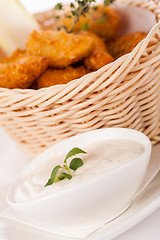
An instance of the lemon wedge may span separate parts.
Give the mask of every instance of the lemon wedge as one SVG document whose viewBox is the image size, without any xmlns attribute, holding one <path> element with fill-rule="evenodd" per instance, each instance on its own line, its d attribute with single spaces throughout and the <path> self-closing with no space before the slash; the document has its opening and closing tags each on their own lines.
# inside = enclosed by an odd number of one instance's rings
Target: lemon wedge
<svg viewBox="0 0 160 240">
<path fill-rule="evenodd" d="M 22 48 L 22 50 L 25 46 L 25 43 L 28 36 L 34 29 L 38 30 L 39 29 L 39 25 L 38 24 L 32 15 L 28 13 L 18 0 L 0 0 L 0 48 L 8 55 L 10 55 L 14 50 L 18 48 Z"/>
</svg>

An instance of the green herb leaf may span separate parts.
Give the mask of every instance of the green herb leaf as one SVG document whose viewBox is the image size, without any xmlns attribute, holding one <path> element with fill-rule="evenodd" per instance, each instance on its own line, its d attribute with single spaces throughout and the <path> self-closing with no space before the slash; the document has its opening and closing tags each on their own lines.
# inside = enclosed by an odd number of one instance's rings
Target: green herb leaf
<svg viewBox="0 0 160 240">
<path fill-rule="evenodd" d="M 98 10 L 98 6 L 94 6 L 90 8 L 92 11 L 97 11 Z"/>
<path fill-rule="evenodd" d="M 66 162 L 65 164 L 64 162 L 63 167 L 66 171 L 67 170 L 70 175 L 71 175 L 71 172 Z"/>
<path fill-rule="evenodd" d="M 81 30 L 87 30 L 88 29 L 88 25 L 89 24 L 85 23 L 81 25 Z"/>
<path fill-rule="evenodd" d="M 66 26 L 64 26 L 60 27 L 66 30 L 67 33 L 68 30 Z"/>
<path fill-rule="evenodd" d="M 105 23 L 105 19 L 103 18 L 99 19 L 97 19 L 97 22 L 101 24 L 104 24 Z"/>
<path fill-rule="evenodd" d="M 82 153 L 86 153 L 85 151 L 77 147 L 76 147 L 69 151 L 65 158 L 63 166 L 58 165 L 53 168 L 55 169 L 53 169 L 50 177 L 48 181 L 44 187 L 51 185 L 55 182 L 63 180 L 65 178 L 69 179 L 69 181 L 72 177 L 71 169 L 75 171 L 77 169 L 83 165 L 83 161 L 79 158 L 74 158 L 70 163 L 70 169 L 67 164 L 67 159 L 77 154 Z M 57 176 L 59 169 L 62 169 L 68 172 L 69 173 L 63 172 L 62 172 Z"/>
<path fill-rule="evenodd" d="M 67 160 L 67 159 L 71 157 L 80 153 L 82 153 L 86 154 L 86 152 L 81 149 L 77 147 L 76 147 L 72 149 L 71 149 L 68 154 L 67 154 L 65 159 L 64 162 L 65 164 Z"/>
<path fill-rule="evenodd" d="M 104 0 L 104 5 L 106 6 L 114 2 L 116 0 Z"/>
<path fill-rule="evenodd" d="M 76 158 L 72 159 L 72 161 L 70 163 L 70 164 L 69 168 L 75 171 L 84 164 L 83 163 L 83 162 L 81 158 Z"/>
<path fill-rule="evenodd" d="M 78 16 L 78 15 L 77 11 L 71 11 L 72 15 L 74 16 Z"/>
<path fill-rule="evenodd" d="M 55 16 L 55 18 L 56 20 L 60 19 L 60 16 Z"/>
<path fill-rule="evenodd" d="M 71 18 L 72 16 L 73 20 L 72 24 L 70 28 L 71 29 L 65 28 L 62 25 L 60 28 L 59 24 L 61 24 L 59 20 L 55 18 L 57 22 L 57 28 L 58 30 L 62 28 L 63 28 L 69 33 L 73 32 L 74 27 L 75 25 L 79 20 L 81 16 L 86 16 L 86 12 L 87 14 L 90 10 L 94 11 L 98 10 L 98 6 L 91 6 L 93 5 L 91 4 L 96 2 L 96 0 L 75 0 L 76 4 L 72 3 L 72 2 L 70 3 L 71 13 L 71 17 L 67 16 L 67 18 Z M 104 0 L 104 6 L 106 6 L 114 2 L 116 0 Z M 62 3 L 58 3 L 55 7 L 56 10 L 62 10 L 63 8 L 63 7 Z M 82 26 L 82 30 L 86 30 L 89 28 L 86 26 Z M 99 21 L 102 23 L 102 20 Z"/>
<path fill-rule="evenodd" d="M 51 176 L 47 183 L 46 183 L 45 187 L 49 185 L 51 185 L 55 182 L 56 178 L 56 175 L 59 169 L 62 168 L 60 165 L 58 165 L 55 167 L 54 168 L 52 171 Z"/>
<path fill-rule="evenodd" d="M 63 6 L 62 3 L 59 3 L 55 5 L 55 9 L 58 10 L 62 10 Z"/>
<path fill-rule="evenodd" d="M 75 5 L 72 3 L 70 3 L 70 7 L 73 8 L 75 8 Z"/>
<path fill-rule="evenodd" d="M 73 176 L 64 172 L 62 172 L 58 177 L 58 178 L 60 181 L 64 179 L 65 178 L 69 179 L 69 181 L 72 177 Z"/>
<path fill-rule="evenodd" d="M 59 181 L 63 180 L 65 177 L 63 173 L 61 173 L 58 177 Z"/>
<path fill-rule="evenodd" d="M 65 16 L 68 18 L 72 18 L 72 16 L 70 15 Z"/>
</svg>

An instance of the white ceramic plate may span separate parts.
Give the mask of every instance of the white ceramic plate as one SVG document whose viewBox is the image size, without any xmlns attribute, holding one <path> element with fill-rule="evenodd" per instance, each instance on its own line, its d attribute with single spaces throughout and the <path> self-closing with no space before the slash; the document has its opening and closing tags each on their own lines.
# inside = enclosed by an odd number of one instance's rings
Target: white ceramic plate
<svg viewBox="0 0 160 240">
<path fill-rule="evenodd" d="M 0 224 L 0 239 L 5 240 L 27 240 L 32 239 L 36 240 L 39 239 L 51 240 L 49 239 L 60 240 L 69 240 L 69 238 L 61 237 L 43 232 L 41 230 L 37 230 L 29 226 L 29 224 L 25 218 L 21 218 L 17 215 L 10 212 L 7 208 L 5 200 L 7 190 L 10 183 L 13 177 L 15 177 L 18 172 L 33 158 L 22 151 L 19 150 L 15 143 L 11 140 L 3 130 L 4 129 L 0 129 L 0 142 L 1 150 L 0 155 L 1 159 L 0 178 L 0 192 L 1 190 L 0 199 L 0 220 L 2 221 Z M 86 239 L 90 240 L 107 240 L 115 238 L 129 229 L 144 219 L 160 207 L 160 172 L 149 185 L 133 203 L 129 209 L 123 214 L 110 223 L 104 225 L 103 227 Z M 159 162 L 160 150 L 160 145 L 153 147 L 152 158 L 155 162 Z"/>
</svg>

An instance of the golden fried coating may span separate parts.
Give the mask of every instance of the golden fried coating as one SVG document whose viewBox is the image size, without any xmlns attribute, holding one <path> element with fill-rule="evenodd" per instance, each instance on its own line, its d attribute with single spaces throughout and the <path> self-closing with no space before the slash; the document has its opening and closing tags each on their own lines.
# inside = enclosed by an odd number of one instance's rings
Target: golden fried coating
<svg viewBox="0 0 160 240">
<path fill-rule="evenodd" d="M 39 77 L 41 73 L 43 73 L 46 69 L 48 65 L 48 59 L 45 57 L 35 56 L 31 56 L 29 57 L 20 58 L 20 59 L 16 61 L 5 63 L 0 63 L 0 87 L 10 88 L 11 89 L 16 88 L 20 88 L 24 89 L 29 87 L 33 82 L 35 79 Z"/>
<path fill-rule="evenodd" d="M 87 36 L 82 36 L 73 34 L 69 34 L 62 32 L 49 31 L 45 31 L 41 30 L 40 32 L 35 31 L 30 35 L 26 45 L 28 50 L 30 54 L 36 55 L 45 56 L 49 59 L 49 64 L 51 67 L 58 68 L 63 68 L 77 62 L 83 58 L 88 56 L 91 54 L 92 50 L 94 47 L 94 43 L 93 39 Z"/>
<path fill-rule="evenodd" d="M 103 39 L 95 34 L 91 32 L 87 31 L 80 31 L 78 34 L 80 35 L 87 36 L 91 37 L 94 41 L 95 42 L 94 47 L 94 49 L 92 50 L 97 51 L 107 51 L 107 47 L 105 42 L 104 39 Z"/>
<path fill-rule="evenodd" d="M 113 57 L 107 52 L 107 50 L 105 42 L 103 39 L 92 33 L 87 31 L 80 31 L 79 33 L 80 35 L 89 36 L 95 41 L 95 46 L 92 53 L 89 57 L 84 58 L 84 63 L 86 67 L 90 70 L 94 70 L 93 71 L 97 70 L 102 67 L 109 63 L 114 61 Z"/>
<path fill-rule="evenodd" d="M 89 57 L 84 59 L 84 63 L 87 68 L 94 71 L 99 69 L 104 66 L 114 61 L 113 57 L 108 53 L 106 52 L 100 51 L 96 51 Z"/>
<path fill-rule="evenodd" d="M 81 67 L 74 68 L 70 66 L 64 69 L 54 69 L 50 68 L 45 71 L 37 80 L 38 88 L 49 87 L 53 85 L 60 84 L 65 84 L 74 79 L 80 78 L 81 77 L 86 74 L 87 74 L 87 71 L 84 66 L 79 66 Z"/>
<path fill-rule="evenodd" d="M 107 40 L 113 39 L 116 35 L 118 29 L 119 21 L 119 17 L 115 10 L 111 7 L 107 6 L 97 5 L 97 10 L 93 11 L 92 8 L 87 14 L 86 12 L 85 16 L 81 15 L 79 20 L 75 25 L 73 29 L 74 32 L 78 32 L 83 29 L 87 30 L 94 33 L 99 36 L 106 39 Z M 68 30 L 70 30 L 72 26 L 75 17 L 74 17 L 69 13 L 67 13 L 65 17 L 61 18 L 60 19 L 60 25 L 67 27 Z M 70 18 L 66 17 L 71 16 Z"/>
<path fill-rule="evenodd" d="M 132 51 L 138 43 L 144 39 L 147 35 L 147 33 L 139 32 L 135 32 L 137 33 L 133 33 L 125 35 L 119 38 L 118 39 L 107 44 L 107 48 L 110 54 L 116 59 L 123 55 L 128 53 Z"/>
</svg>

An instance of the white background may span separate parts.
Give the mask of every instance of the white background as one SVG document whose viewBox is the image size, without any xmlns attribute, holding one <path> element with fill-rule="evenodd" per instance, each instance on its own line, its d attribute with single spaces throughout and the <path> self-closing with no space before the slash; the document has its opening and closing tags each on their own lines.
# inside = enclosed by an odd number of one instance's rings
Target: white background
<svg viewBox="0 0 160 240">
<path fill-rule="evenodd" d="M 151 215 L 143 221 L 125 233 L 115 239 L 116 240 L 159 240 L 160 238 L 160 209 L 156 211 Z M 46 237 L 42 237 L 44 236 L 37 233 L 37 234 L 30 235 L 28 231 L 22 231 L 18 228 L 14 227 L 13 223 L 7 225 L 6 223 L 0 222 L 0 240 L 30 240 L 28 239 L 37 240 L 43 240 L 41 239 L 47 240 L 51 240 L 52 238 L 51 236 Z M 43 11 L 48 9 L 52 7 L 56 2 L 56 0 L 20 0 L 24 5 L 27 9 L 28 11 L 32 12 Z M 10 143 L 12 142 L 11 141 L 7 134 L 2 130 L 0 133 L 1 133 L 0 138 L 0 147 L 1 149 L 0 154 L 1 159 L 2 157 L 6 157 L 5 151 L 13 153 L 15 145 Z M 3 178 L 0 178 L 0 190 L 3 184 Z M 0 169 L 0 174 L 2 177 L 2 170 L 4 173 L 3 165 Z M 12 170 L 8 164 L 8 171 L 10 171 L 12 177 Z M 10 150 L 10 146 L 12 146 L 11 148 Z M 22 228 L 25 229 L 25 227 Z"/>
<path fill-rule="evenodd" d="M 19 0 L 25 7 L 29 12 L 33 13 L 37 12 L 41 12 L 49 9 L 53 7 L 56 3 L 57 2 L 64 2 L 66 3 L 71 1 L 69 0 L 59 0 L 61 1 L 53 0 Z"/>
</svg>

